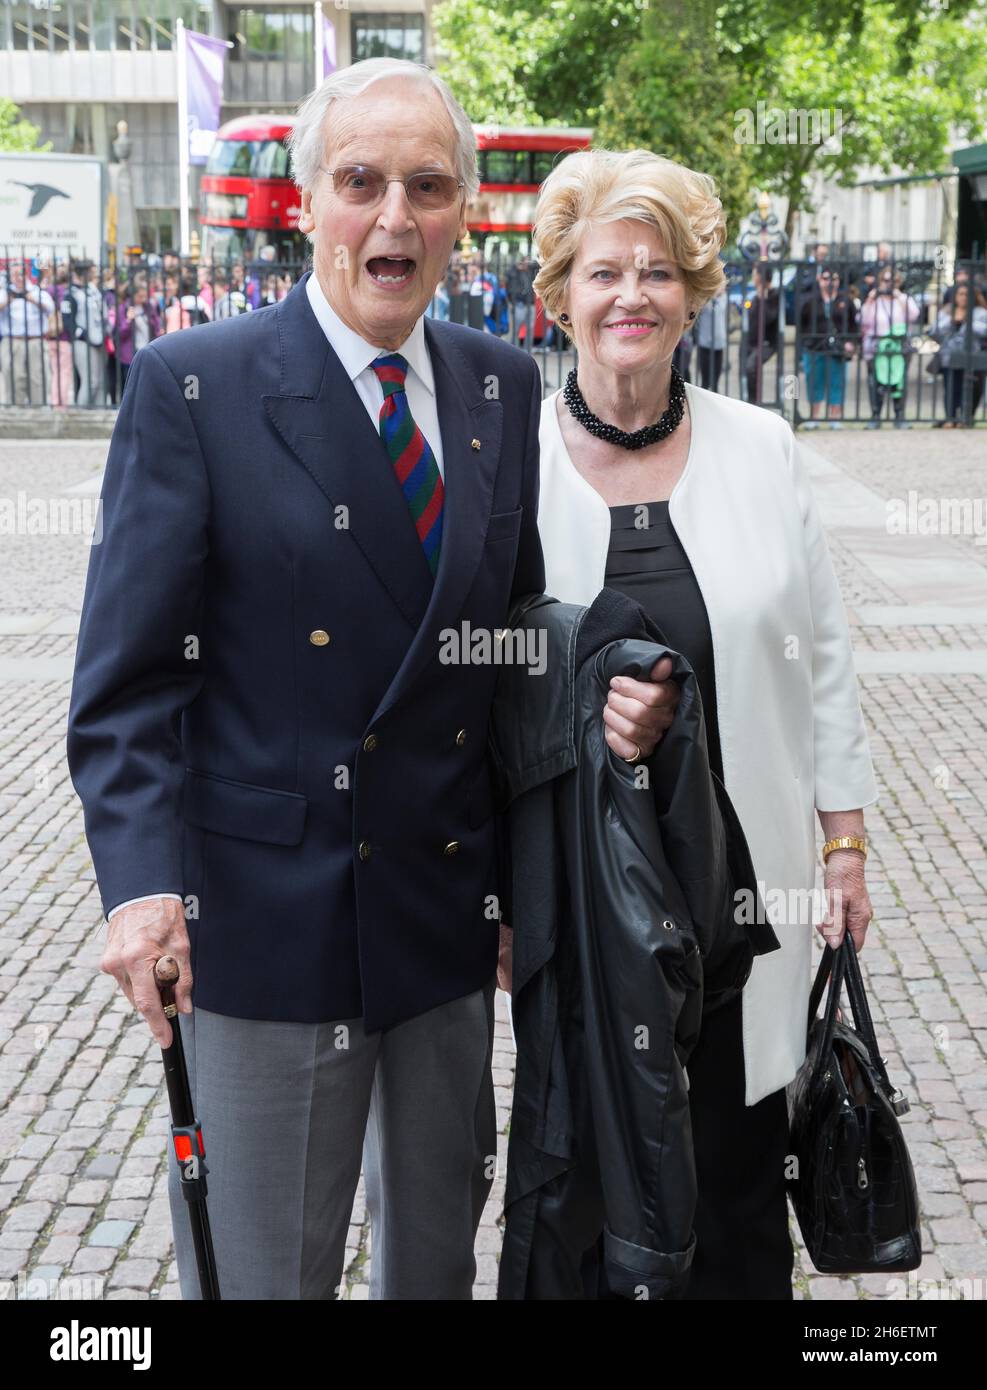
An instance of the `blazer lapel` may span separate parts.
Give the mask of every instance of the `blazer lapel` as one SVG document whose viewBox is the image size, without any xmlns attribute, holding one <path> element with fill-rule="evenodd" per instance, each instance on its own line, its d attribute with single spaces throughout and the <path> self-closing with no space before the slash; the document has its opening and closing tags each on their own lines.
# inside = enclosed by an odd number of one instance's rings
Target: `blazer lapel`
<svg viewBox="0 0 987 1390">
<path fill-rule="evenodd" d="M 348 513 L 347 530 L 410 625 L 417 630 L 432 597 L 433 580 L 390 458 L 364 405 L 312 311 L 305 288 L 308 272 L 277 307 L 282 359 L 280 393 L 263 396 L 266 410 L 282 440 L 314 479 L 332 507 L 346 506 Z"/>
<path fill-rule="evenodd" d="M 349 533 L 415 633 L 404 660 L 382 700 L 375 718 L 391 707 L 438 649 L 440 630 L 456 622 L 482 557 L 501 448 L 502 412 L 499 400 L 486 400 L 471 360 L 453 343 L 454 333 L 426 318 L 425 331 L 434 373 L 443 458 L 444 488 L 443 532 L 438 570 L 434 582 L 388 454 L 360 398 L 313 313 L 305 290 L 309 271 L 277 307 L 281 359 L 280 392 L 262 397 L 269 417 L 288 449 L 311 475 L 332 507 L 347 507 Z"/>
<path fill-rule="evenodd" d="M 454 343 L 454 332 L 426 317 L 425 332 L 434 372 L 437 409 L 442 441 L 444 482 L 443 530 L 439 564 L 431 597 L 411 647 L 374 716 L 378 720 L 399 698 L 438 650 L 440 630 L 458 622 L 464 601 L 472 585 L 483 554 L 501 448 L 502 412 L 500 400 L 486 400 L 474 366 Z"/>
</svg>

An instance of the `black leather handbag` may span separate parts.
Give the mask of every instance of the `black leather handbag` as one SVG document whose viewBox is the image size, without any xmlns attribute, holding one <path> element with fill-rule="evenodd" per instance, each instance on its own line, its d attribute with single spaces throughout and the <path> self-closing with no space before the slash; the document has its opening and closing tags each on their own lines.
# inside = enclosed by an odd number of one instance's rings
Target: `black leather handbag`
<svg viewBox="0 0 987 1390">
<path fill-rule="evenodd" d="M 810 1258 L 818 1272 L 830 1274 L 901 1272 L 915 1269 L 922 1259 L 917 1192 L 912 1166 L 898 1117 L 909 1110 L 908 1102 L 891 1083 L 878 1048 L 855 948 L 848 932 L 838 949 L 826 948 L 810 995 L 807 1057 L 789 1090 L 791 1152 L 798 1164 L 788 1179 L 788 1188 Z M 855 1026 L 836 1018 L 845 983 Z M 828 974 L 830 985 L 823 1017 L 816 1016 Z"/>
</svg>

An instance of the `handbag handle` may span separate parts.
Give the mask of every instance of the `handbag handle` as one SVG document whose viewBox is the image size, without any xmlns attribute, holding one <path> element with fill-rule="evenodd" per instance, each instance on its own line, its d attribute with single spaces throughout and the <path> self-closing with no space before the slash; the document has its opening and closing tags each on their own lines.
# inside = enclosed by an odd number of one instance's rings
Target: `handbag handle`
<svg viewBox="0 0 987 1390">
<path fill-rule="evenodd" d="M 906 1114 L 910 1107 L 902 1092 L 893 1086 L 888 1076 L 878 1045 L 861 972 L 856 948 L 850 933 L 846 931 L 839 948 L 825 947 L 810 994 L 808 1021 L 810 1028 L 815 1018 L 828 972 L 831 977 L 824 1019 L 824 1044 L 819 1053 L 819 1065 L 828 1057 L 830 1044 L 835 1033 L 836 1013 L 845 981 L 856 1031 L 866 1048 L 876 1074 L 896 1114 Z"/>
<path fill-rule="evenodd" d="M 846 963 L 845 955 L 839 950 L 835 950 L 826 944 L 810 995 L 808 1015 L 808 1026 L 810 1030 L 815 1019 L 827 976 L 831 976 L 822 1027 L 824 1035 L 819 1049 L 816 1069 L 817 1074 L 828 1062 L 836 1024 L 836 1014 L 842 990 Z"/>
<path fill-rule="evenodd" d="M 909 1106 L 902 1093 L 894 1087 L 888 1076 L 883 1058 L 880 1053 L 855 945 L 848 931 L 844 943 L 847 952 L 845 978 L 852 1011 L 857 1029 L 868 1050 L 874 1068 L 896 1112 L 902 1114 L 908 1112 Z"/>
<path fill-rule="evenodd" d="M 826 982 L 838 960 L 838 951 L 826 944 L 821 958 L 810 994 L 807 1022 L 809 1029 L 816 1017 Z M 842 984 L 844 965 L 840 970 L 840 985 Z M 834 1024 L 836 1004 L 832 1008 Z M 831 1010 L 827 1000 L 827 1016 Z M 838 1000 L 839 987 L 836 991 Z"/>
</svg>

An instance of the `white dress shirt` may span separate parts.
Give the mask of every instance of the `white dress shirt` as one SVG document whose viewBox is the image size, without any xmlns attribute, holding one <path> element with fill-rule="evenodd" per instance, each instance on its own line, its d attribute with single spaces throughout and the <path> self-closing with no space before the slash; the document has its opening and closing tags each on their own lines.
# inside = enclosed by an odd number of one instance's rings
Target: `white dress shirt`
<svg viewBox="0 0 987 1390">
<path fill-rule="evenodd" d="M 380 409 L 384 399 L 383 387 L 370 365 L 378 356 L 387 356 L 391 350 L 380 348 L 366 341 L 344 323 L 328 302 L 313 270 L 307 282 L 308 297 L 315 316 L 363 402 L 374 425 L 378 427 Z M 425 338 L 423 317 L 419 317 L 408 337 L 397 350 L 409 363 L 406 390 L 412 415 L 432 450 L 440 473 L 443 477 L 443 458 L 432 366 Z M 180 895 L 172 893 L 156 893 L 128 900 L 114 906 L 107 915 L 107 922 L 122 908 L 141 901 L 170 899 L 182 902 Z"/>
<path fill-rule="evenodd" d="M 329 342 L 354 385 L 376 429 L 384 397 L 383 389 L 370 364 L 379 356 L 388 356 L 391 350 L 380 348 L 366 341 L 342 321 L 327 300 L 314 270 L 307 282 L 307 292 L 312 309 Z M 406 387 L 408 402 L 414 419 L 431 448 L 440 472 L 443 477 L 443 460 L 432 366 L 425 339 L 424 320 L 422 315 L 416 322 L 410 334 L 397 350 L 409 363 Z"/>
</svg>

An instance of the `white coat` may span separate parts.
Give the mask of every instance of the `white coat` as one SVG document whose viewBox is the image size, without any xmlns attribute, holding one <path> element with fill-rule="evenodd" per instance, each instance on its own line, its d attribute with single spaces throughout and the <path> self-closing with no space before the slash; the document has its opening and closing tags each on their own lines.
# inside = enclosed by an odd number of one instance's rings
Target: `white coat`
<svg viewBox="0 0 987 1390">
<path fill-rule="evenodd" d="M 742 1001 L 747 1105 L 788 1084 L 804 1059 L 813 926 L 810 910 L 816 863 L 814 810 L 848 810 L 874 803 L 878 794 L 860 705 L 846 614 L 799 444 L 787 422 L 770 411 L 687 384 L 692 433 L 687 463 L 669 499 L 669 516 L 691 564 L 708 613 L 713 649 L 718 724 L 725 784 L 740 818 L 780 950 L 757 958 Z M 564 445 L 556 411 L 557 391 L 544 400 L 541 419 L 539 529 L 545 557 L 546 592 L 562 601 L 589 605 L 603 586 L 610 534 L 609 505 L 575 468 Z"/>
</svg>

